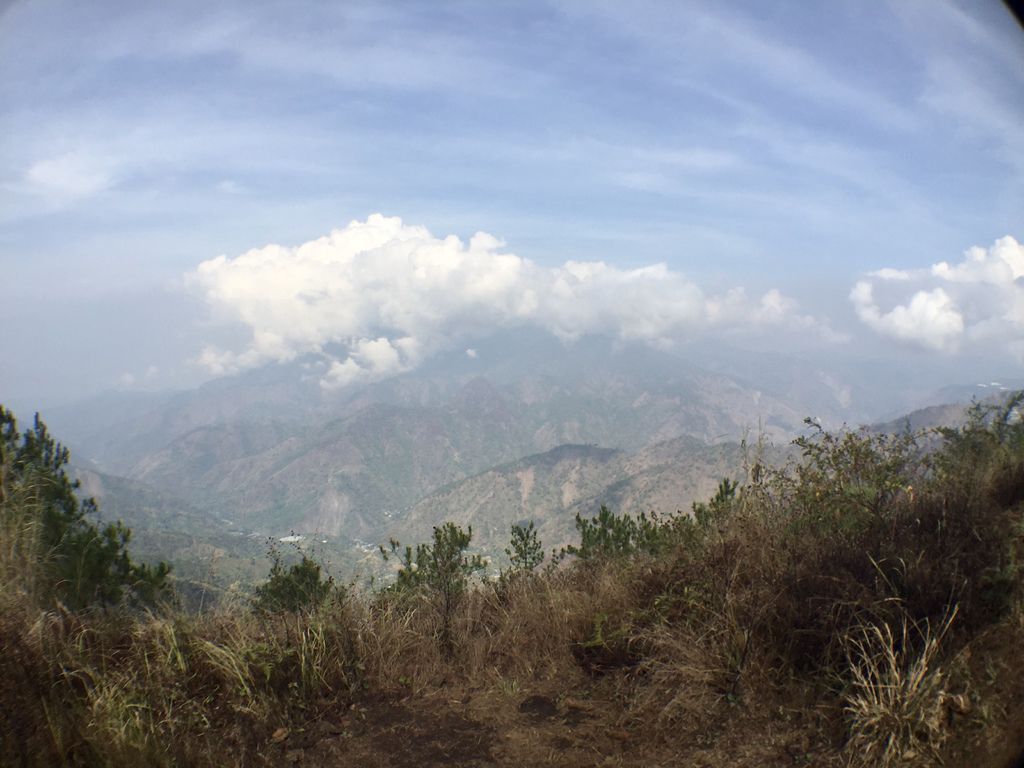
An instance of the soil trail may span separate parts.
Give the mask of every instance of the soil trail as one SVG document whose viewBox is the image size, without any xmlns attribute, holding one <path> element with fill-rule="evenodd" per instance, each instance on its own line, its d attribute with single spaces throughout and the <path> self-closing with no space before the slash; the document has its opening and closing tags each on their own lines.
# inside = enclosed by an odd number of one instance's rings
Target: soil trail
<svg viewBox="0 0 1024 768">
<path fill-rule="evenodd" d="M 685 765 L 696 767 L 826 765 L 819 761 L 794 758 L 792 742 L 760 738 L 753 747 L 742 738 L 725 738 L 707 746 L 691 745 L 682 756 L 678 746 L 648 739 L 623 723 L 621 706 L 611 696 L 577 700 L 551 691 L 511 694 L 489 691 L 455 693 L 449 690 L 422 697 L 380 698 L 359 703 L 338 717 L 321 722 L 304 734 L 291 734 L 278 745 L 279 752 L 270 758 L 275 764 L 305 766 L 366 766 L 370 768 L 469 768 L 554 766 L 580 768 L 600 765 L 645 768 Z"/>
<path fill-rule="evenodd" d="M 848 764 L 839 752 L 844 734 L 828 732 L 796 702 L 780 707 L 732 705 L 698 729 L 630 721 L 610 676 L 562 687 L 538 681 L 527 691 L 511 684 L 480 689 L 443 686 L 420 696 L 402 692 L 367 697 L 318 721 L 300 732 L 280 734 L 265 754 L 270 765 L 385 768 L 479 768 L 531 766 L 649 768 L 686 765 L 694 768 L 812 766 L 830 768 Z M 1024 768 L 1024 644 L 1019 642 L 1024 627 L 1008 622 L 979 637 L 962 656 L 974 702 L 987 702 L 984 711 L 976 704 L 952 724 L 952 738 L 943 746 L 945 768 Z"/>
</svg>

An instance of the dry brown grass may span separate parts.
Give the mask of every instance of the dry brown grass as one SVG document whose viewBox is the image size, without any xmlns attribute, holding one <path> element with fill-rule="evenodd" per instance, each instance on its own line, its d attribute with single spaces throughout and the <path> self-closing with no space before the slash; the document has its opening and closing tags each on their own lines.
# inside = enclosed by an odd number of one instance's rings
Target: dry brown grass
<svg viewBox="0 0 1024 768">
<path fill-rule="evenodd" d="M 954 697 L 947 689 L 946 677 L 941 665 L 941 645 L 956 615 L 955 609 L 935 633 L 929 625 L 920 630 L 905 619 L 895 631 L 889 624 L 862 626 L 848 638 L 848 654 L 851 679 L 843 707 L 849 718 L 851 735 L 848 749 L 858 764 L 882 766 L 906 765 L 915 760 L 933 762 L 941 759 L 938 750 L 949 734 L 947 704 Z M 913 642 L 915 634 L 920 637 L 920 642 Z"/>
<path fill-rule="evenodd" d="M 258 765 L 279 762 L 284 742 L 313 723 L 351 721 L 362 701 L 383 717 L 391 702 L 425 733 L 432 722 L 470 728 L 467 711 L 419 714 L 414 703 L 451 707 L 476 695 L 500 704 L 505 720 L 480 728 L 514 727 L 523 746 L 528 734 L 517 706 L 530 692 L 550 699 L 552 732 L 568 740 L 565 723 L 581 717 L 591 743 L 572 746 L 575 765 L 600 755 L 625 766 L 689 755 L 708 764 L 830 764 L 855 758 L 876 766 L 938 759 L 949 732 L 949 660 L 985 628 L 1018 620 L 1021 520 L 1024 474 L 1004 450 L 990 466 L 976 455 L 917 479 L 915 495 L 896 487 L 863 507 L 866 470 L 859 468 L 856 483 L 823 473 L 753 482 L 704 529 L 688 528 L 659 552 L 565 564 L 559 569 L 479 584 L 465 594 L 455 609 L 451 654 L 443 651 L 438 597 L 430 589 L 340 594 L 310 615 L 260 615 L 238 603 L 201 615 L 41 610 L 18 572 L 19 547 L 5 540 L 0 563 L 0 763 L 15 765 Z M 30 535 L 24 519 L 5 514 L 5 535 Z M 857 443 L 836 458 L 863 460 L 865 446 Z M 557 748 L 542 759 L 558 765 Z"/>
<path fill-rule="evenodd" d="M 202 616 L 74 616 L 57 612 L 5 611 L 2 623 L 5 650 L 0 673 L 19 681 L 17 697 L 10 689 L 0 699 L 19 710 L 13 719 L 4 711 L 4 764 L 15 764 L 27 754 L 38 764 L 177 765 L 257 765 L 275 761 L 273 733 L 346 713 L 349 703 L 383 695 L 429 700 L 440 691 L 491 691 L 519 702 L 532 691 L 557 691 L 554 701 L 592 700 L 614 733 L 624 728 L 652 749 L 699 749 L 709 756 L 746 728 L 752 738 L 768 725 L 743 713 L 785 698 L 794 685 L 806 693 L 814 680 L 771 665 L 772 655 L 736 613 L 695 609 L 687 622 L 668 618 L 665 597 L 678 584 L 662 583 L 661 601 L 648 597 L 652 581 L 673 571 L 635 562 L 580 568 L 471 591 L 460 608 L 456 627 L 456 655 L 447 661 L 439 649 L 436 613 L 426 598 L 408 603 L 376 598 L 354 598 L 311 616 L 265 619 L 240 611 Z M 834 713 L 838 724 L 845 704 L 849 754 L 867 756 L 865 764 L 894 765 L 918 755 L 931 760 L 944 741 L 946 686 L 941 667 L 945 629 L 915 639 L 912 626 L 868 624 L 847 639 L 849 684 Z M 821 714 L 791 718 L 779 726 L 799 732 Z"/>
</svg>

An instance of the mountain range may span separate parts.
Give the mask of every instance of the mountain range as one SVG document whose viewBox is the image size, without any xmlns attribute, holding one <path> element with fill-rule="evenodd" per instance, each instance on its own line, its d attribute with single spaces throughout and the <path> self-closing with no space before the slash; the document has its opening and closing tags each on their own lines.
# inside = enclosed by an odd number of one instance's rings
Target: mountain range
<svg viewBox="0 0 1024 768">
<path fill-rule="evenodd" d="M 203 571 L 197 559 L 237 558 L 232 576 L 245 578 L 266 538 L 315 541 L 346 567 L 392 536 L 409 542 L 428 539 L 432 526 L 446 520 L 473 526 L 476 546 L 500 553 L 513 523 L 534 521 L 546 546 L 561 546 L 571 539 L 575 514 L 593 514 L 602 503 L 622 512 L 675 512 L 711 495 L 720 478 L 741 476 L 745 457 L 741 441 L 785 447 L 810 415 L 830 427 L 887 408 L 860 382 L 845 380 L 806 361 L 752 358 L 768 387 L 753 386 L 737 366 L 741 357 L 683 350 L 665 351 L 591 336 L 568 344 L 542 334 L 517 333 L 478 341 L 472 350 L 453 350 L 404 375 L 336 390 L 321 387 L 326 361 L 315 355 L 214 380 L 194 390 L 171 393 L 111 393 L 43 413 L 52 430 L 70 446 L 88 491 L 98 496 L 104 509 L 134 525 L 148 552 L 166 544 L 192 575 Z M 715 360 L 716 372 L 693 363 L 694 358 Z"/>
</svg>

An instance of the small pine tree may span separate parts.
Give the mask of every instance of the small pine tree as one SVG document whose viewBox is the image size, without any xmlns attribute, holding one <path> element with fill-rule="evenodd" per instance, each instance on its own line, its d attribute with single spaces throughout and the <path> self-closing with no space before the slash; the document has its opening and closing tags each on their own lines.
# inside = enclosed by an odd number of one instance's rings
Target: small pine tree
<svg viewBox="0 0 1024 768">
<path fill-rule="evenodd" d="M 736 499 L 739 483 L 724 477 L 720 482 L 715 495 L 709 502 L 693 502 L 692 507 L 694 521 L 703 530 L 707 530 L 715 522 L 721 522 L 728 513 Z"/>
<path fill-rule="evenodd" d="M 74 611 L 94 604 L 113 605 L 125 599 L 150 604 L 168 592 L 169 565 L 162 562 L 152 567 L 133 563 L 126 549 L 132 532 L 121 523 L 115 522 L 101 527 L 90 520 L 99 514 L 95 499 L 80 500 L 78 496 L 79 482 L 71 480 L 66 470 L 70 457 L 68 449 L 54 440 L 37 413 L 31 429 L 19 434 L 16 419 L 10 411 L 0 406 L 0 513 L 6 530 L 11 531 L 17 540 L 14 545 L 30 570 L 22 579 L 34 581 L 34 591 L 42 602 L 56 600 Z"/>
<path fill-rule="evenodd" d="M 674 516 L 665 519 L 642 513 L 635 518 L 626 512 L 618 516 L 602 504 L 598 514 L 590 520 L 576 514 L 575 524 L 580 536 L 579 546 L 570 545 L 563 550 L 562 556 L 573 555 L 582 560 L 613 559 L 639 553 L 656 553 L 668 543 Z"/>
<path fill-rule="evenodd" d="M 433 539 L 431 544 L 418 544 L 415 549 L 407 545 L 401 558 L 402 566 L 399 570 L 396 583 L 390 589 L 395 592 L 404 593 L 424 586 L 438 595 L 441 620 L 440 642 L 443 653 L 450 658 L 454 652 L 452 626 L 455 610 L 468 585 L 469 578 L 486 567 L 486 561 L 478 554 L 466 554 L 472 538 L 472 526 L 465 531 L 450 521 L 433 529 Z M 390 544 L 391 554 L 396 554 L 401 546 L 399 542 L 391 540 Z M 389 558 L 389 553 L 380 547 L 385 560 Z"/>
<path fill-rule="evenodd" d="M 510 560 L 513 573 L 532 573 L 543 561 L 545 556 L 532 520 L 527 526 L 513 525 L 511 529 L 511 537 L 510 546 L 504 550 Z"/>
</svg>

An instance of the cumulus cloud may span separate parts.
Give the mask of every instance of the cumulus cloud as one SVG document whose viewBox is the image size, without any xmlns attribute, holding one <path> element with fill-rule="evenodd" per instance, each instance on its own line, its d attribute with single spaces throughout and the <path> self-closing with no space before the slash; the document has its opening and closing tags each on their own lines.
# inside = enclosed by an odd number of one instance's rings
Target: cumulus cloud
<svg viewBox="0 0 1024 768">
<path fill-rule="evenodd" d="M 998 240 L 988 250 L 975 246 L 965 252 L 963 262 L 952 265 L 944 261 L 935 264 L 931 269 L 932 275 L 946 281 L 961 283 L 985 283 L 997 286 L 1011 285 L 1024 275 L 1024 247 L 1012 237 L 1007 236 Z"/>
<path fill-rule="evenodd" d="M 955 351 L 966 341 L 976 343 L 997 342 L 1020 355 L 1024 352 L 1024 247 L 1010 235 L 996 240 L 990 248 L 974 247 L 967 250 L 960 262 L 939 261 L 926 270 L 905 270 L 886 268 L 871 272 L 868 276 L 890 284 L 894 282 L 910 283 L 914 290 L 908 299 L 884 312 L 875 299 L 874 284 L 869 280 L 859 281 L 851 291 L 850 299 L 860 320 L 879 334 L 934 350 Z"/>
<path fill-rule="evenodd" d="M 343 346 L 347 354 L 331 362 L 321 382 L 326 389 L 389 376 L 412 369 L 437 350 L 498 328 L 528 325 L 540 327 L 567 341 L 595 332 L 657 345 L 709 328 L 818 327 L 816 320 L 798 314 L 795 302 L 774 290 L 751 300 L 741 288 L 719 296 L 706 296 L 699 287 L 662 263 L 626 270 L 598 261 L 570 261 L 556 267 L 544 267 L 507 251 L 503 242 L 486 233 L 477 233 L 466 243 L 454 236 L 436 238 L 424 227 L 405 225 L 400 219 L 375 215 L 293 248 L 270 244 L 232 258 L 223 255 L 202 263 L 186 278 L 223 316 L 244 323 L 251 331 L 251 342 L 239 351 L 205 348 L 198 361 L 217 374 Z"/>
<path fill-rule="evenodd" d="M 872 283 L 861 281 L 855 285 L 850 295 L 859 319 L 878 333 L 936 350 L 950 349 L 955 346 L 963 332 L 964 320 L 954 303 L 942 288 L 929 291 L 917 291 L 907 305 L 898 305 L 888 312 L 883 313 L 874 300 Z"/>
</svg>

